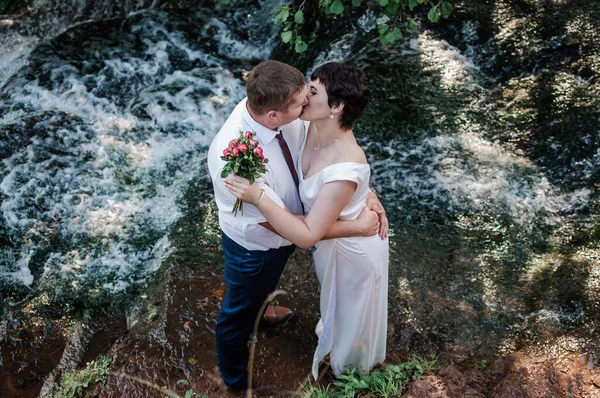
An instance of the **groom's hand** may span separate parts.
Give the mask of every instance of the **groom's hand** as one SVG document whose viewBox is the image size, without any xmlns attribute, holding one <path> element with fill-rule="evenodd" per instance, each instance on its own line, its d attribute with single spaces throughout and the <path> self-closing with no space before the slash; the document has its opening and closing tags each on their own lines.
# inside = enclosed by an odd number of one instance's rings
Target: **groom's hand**
<svg viewBox="0 0 600 398">
<path fill-rule="evenodd" d="M 380 227 L 379 215 L 375 212 L 369 209 L 366 205 L 358 216 L 356 220 L 360 223 L 362 232 L 361 236 L 371 236 L 379 233 Z"/>
<path fill-rule="evenodd" d="M 378 214 L 379 222 L 379 229 L 377 233 L 383 241 L 388 235 L 389 223 L 383 206 L 374 192 L 370 192 L 367 196 L 366 200 L 366 204 L 369 209 Z"/>
</svg>

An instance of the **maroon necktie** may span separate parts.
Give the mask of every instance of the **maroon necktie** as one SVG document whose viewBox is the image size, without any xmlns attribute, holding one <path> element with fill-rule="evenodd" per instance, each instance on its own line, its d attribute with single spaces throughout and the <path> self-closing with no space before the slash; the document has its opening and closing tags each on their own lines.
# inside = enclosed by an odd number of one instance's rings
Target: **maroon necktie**
<svg viewBox="0 0 600 398">
<path fill-rule="evenodd" d="M 288 167 L 294 180 L 297 189 L 299 185 L 299 180 L 294 164 L 293 159 L 288 146 L 286 142 L 283 137 L 281 132 L 280 132 L 274 136 L 278 139 L 281 149 Z"/>
</svg>

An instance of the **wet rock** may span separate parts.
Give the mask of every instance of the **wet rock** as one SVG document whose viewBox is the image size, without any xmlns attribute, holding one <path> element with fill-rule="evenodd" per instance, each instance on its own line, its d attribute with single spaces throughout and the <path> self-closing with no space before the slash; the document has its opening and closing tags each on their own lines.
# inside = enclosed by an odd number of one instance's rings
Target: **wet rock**
<svg viewBox="0 0 600 398">
<path fill-rule="evenodd" d="M 60 385 L 61 377 L 67 372 L 73 371 L 81 362 L 85 352 L 89 338 L 89 332 L 83 324 L 77 324 L 66 331 L 66 335 L 70 337 L 63 352 L 59 363 L 46 378 L 39 394 L 39 398 L 53 398 L 56 394 Z"/>
</svg>

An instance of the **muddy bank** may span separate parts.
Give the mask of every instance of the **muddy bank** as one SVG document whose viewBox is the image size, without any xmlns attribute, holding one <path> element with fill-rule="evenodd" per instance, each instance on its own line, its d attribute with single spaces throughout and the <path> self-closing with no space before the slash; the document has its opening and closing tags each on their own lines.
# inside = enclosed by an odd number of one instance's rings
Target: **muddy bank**
<svg viewBox="0 0 600 398">
<path fill-rule="evenodd" d="M 90 394 L 96 397 L 163 397 L 166 395 L 127 377 L 133 376 L 183 395 L 190 388 L 209 397 L 226 396 L 217 373 L 214 337 L 214 326 L 225 288 L 220 267 L 221 254 L 217 244 L 205 248 L 189 247 L 185 258 L 197 258 L 195 262 L 175 260 L 144 298 L 137 301 L 126 317 L 104 323 L 104 330 L 97 330 L 81 350 L 79 365 L 72 363 L 71 369 L 78 368 L 101 353 L 111 358 L 110 374 L 105 384 L 96 386 Z M 412 382 L 404 396 L 416 398 L 431 397 L 525 397 L 557 396 L 590 397 L 600 396 L 600 371 L 597 366 L 599 355 L 595 348 L 581 349 L 582 342 L 593 336 L 593 331 L 573 330 L 568 334 L 532 344 L 508 355 L 469 357 L 466 353 L 452 352 L 441 353 L 436 358 L 445 366 L 437 373 Z M 317 344 L 313 329 L 318 318 L 317 283 L 308 254 L 297 250 L 283 276 L 280 286 L 288 291 L 290 295 L 280 297 L 279 302 L 295 309 L 295 316 L 283 326 L 260 330 L 255 362 L 256 395 L 263 397 L 291 397 L 306 380 L 310 370 L 312 351 Z M 19 340 L 13 338 L 12 350 L 3 350 L 4 364 L 2 378 L 3 397 L 37 397 L 45 379 L 60 363 L 66 347 L 72 346 L 73 326 L 47 325 L 44 333 L 35 329 L 21 332 Z M 411 358 L 415 349 L 425 337 L 406 318 L 390 317 L 388 363 L 398 363 Z M 190 387 L 179 384 L 180 379 L 189 381 Z M 450 306 L 454 304 L 440 301 L 439 306 Z M 397 304 L 397 298 L 391 296 L 391 305 Z M 324 382 L 332 381 L 330 377 L 325 377 Z"/>
<path fill-rule="evenodd" d="M 52 321 L 37 314 L 44 303 L 37 302 L 25 307 L 27 311 L 13 315 L 14 323 L 4 325 L 6 340 L 2 347 L 3 365 L 0 369 L 0 386 L 3 397 L 50 397 L 56 393 L 61 375 L 74 369 L 79 369 L 102 353 L 112 360 L 106 383 L 95 387 L 90 394 L 96 397 L 164 397 L 165 393 L 135 381 L 134 377 L 183 395 L 190 389 L 210 397 L 225 396 L 216 367 L 214 327 L 225 289 L 215 210 L 208 195 L 198 200 L 188 207 L 189 216 L 179 223 L 173 237 L 179 248 L 159 272 L 146 292 L 129 302 L 124 316 L 98 318 L 87 326 L 68 318 Z M 506 335 L 488 334 L 478 326 L 480 314 L 464 300 L 460 301 L 436 287 L 440 283 L 419 278 L 433 258 L 418 250 L 415 241 L 425 238 L 413 233 L 394 237 L 393 253 L 407 252 L 402 265 L 392 273 L 387 363 L 392 364 L 408 360 L 415 354 L 437 359 L 443 366 L 440 372 L 411 383 L 406 393 L 407 397 L 526 397 L 555 396 L 594 397 L 600 394 L 600 375 L 597 364 L 600 357 L 595 341 L 594 326 L 597 320 L 591 319 L 567 329 L 551 329 L 556 320 L 548 319 L 551 314 L 539 313 L 515 326 Z M 296 315 L 283 326 L 260 330 L 255 362 L 255 386 L 258 397 L 291 397 L 307 379 L 316 342 L 313 330 L 318 318 L 318 285 L 308 251 L 296 250 L 283 275 L 279 286 L 289 294 L 278 298 L 279 302 L 294 309 Z M 413 294 L 400 276 L 404 274 L 415 283 L 423 284 Z M 463 330 L 462 334 L 449 336 L 439 329 L 440 325 Z M 597 293 L 587 292 L 591 308 L 597 302 Z M 546 289 L 560 288 L 555 282 L 545 281 Z M 590 269 L 592 274 L 599 274 L 596 262 Z M 448 267 L 461 262 L 458 255 L 456 263 L 445 260 Z M 179 380 L 188 380 L 190 386 L 180 385 Z M 408 318 L 409 308 L 418 318 Z M 490 348 L 503 346 L 504 353 Z M 332 379 L 325 376 L 324 384 Z"/>
<path fill-rule="evenodd" d="M 523 350 L 491 361 L 484 370 L 474 368 L 466 370 L 453 366 L 444 367 L 437 375 L 428 375 L 420 380 L 412 382 L 403 397 L 410 398 L 475 397 L 506 398 L 519 397 L 526 398 L 549 397 L 600 397 L 600 371 L 594 368 L 595 362 L 577 354 L 566 352 L 559 357 L 547 354 L 540 355 L 534 351 Z"/>
</svg>

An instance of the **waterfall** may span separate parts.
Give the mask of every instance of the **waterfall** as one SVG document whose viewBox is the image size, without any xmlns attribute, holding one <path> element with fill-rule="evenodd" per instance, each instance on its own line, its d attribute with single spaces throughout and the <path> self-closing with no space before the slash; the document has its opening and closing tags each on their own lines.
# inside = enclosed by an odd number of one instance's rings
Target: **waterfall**
<svg viewBox="0 0 600 398">
<path fill-rule="evenodd" d="M 50 289 L 59 295 L 78 296 L 90 291 L 120 292 L 143 282 L 156 271 L 171 249 L 168 235 L 173 224 L 181 217 L 180 203 L 190 181 L 204 175 L 205 152 L 212 138 L 230 111 L 245 94 L 242 72 L 269 55 L 273 45 L 273 27 L 262 23 L 260 18 L 247 18 L 249 14 L 270 15 L 274 2 L 265 2 L 257 7 L 218 13 L 204 9 L 186 16 L 162 10 L 144 10 L 131 13 L 125 18 L 68 25 L 84 17 L 101 18 L 110 6 L 95 2 L 93 12 L 83 3 L 69 4 L 39 1 L 33 6 L 55 10 L 51 14 L 63 18 L 49 34 L 61 33 L 50 40 L 13 35 L 0 53 L 0 81 L 4 82 L 0 104 L 0 209 L 1 213 L 0 280 L 15 289 Z M 123 3 L 117 14 L 143 4 Z M 62 7 L 68 7 L 73 13 L 61 14 Z"/>
</svg>

